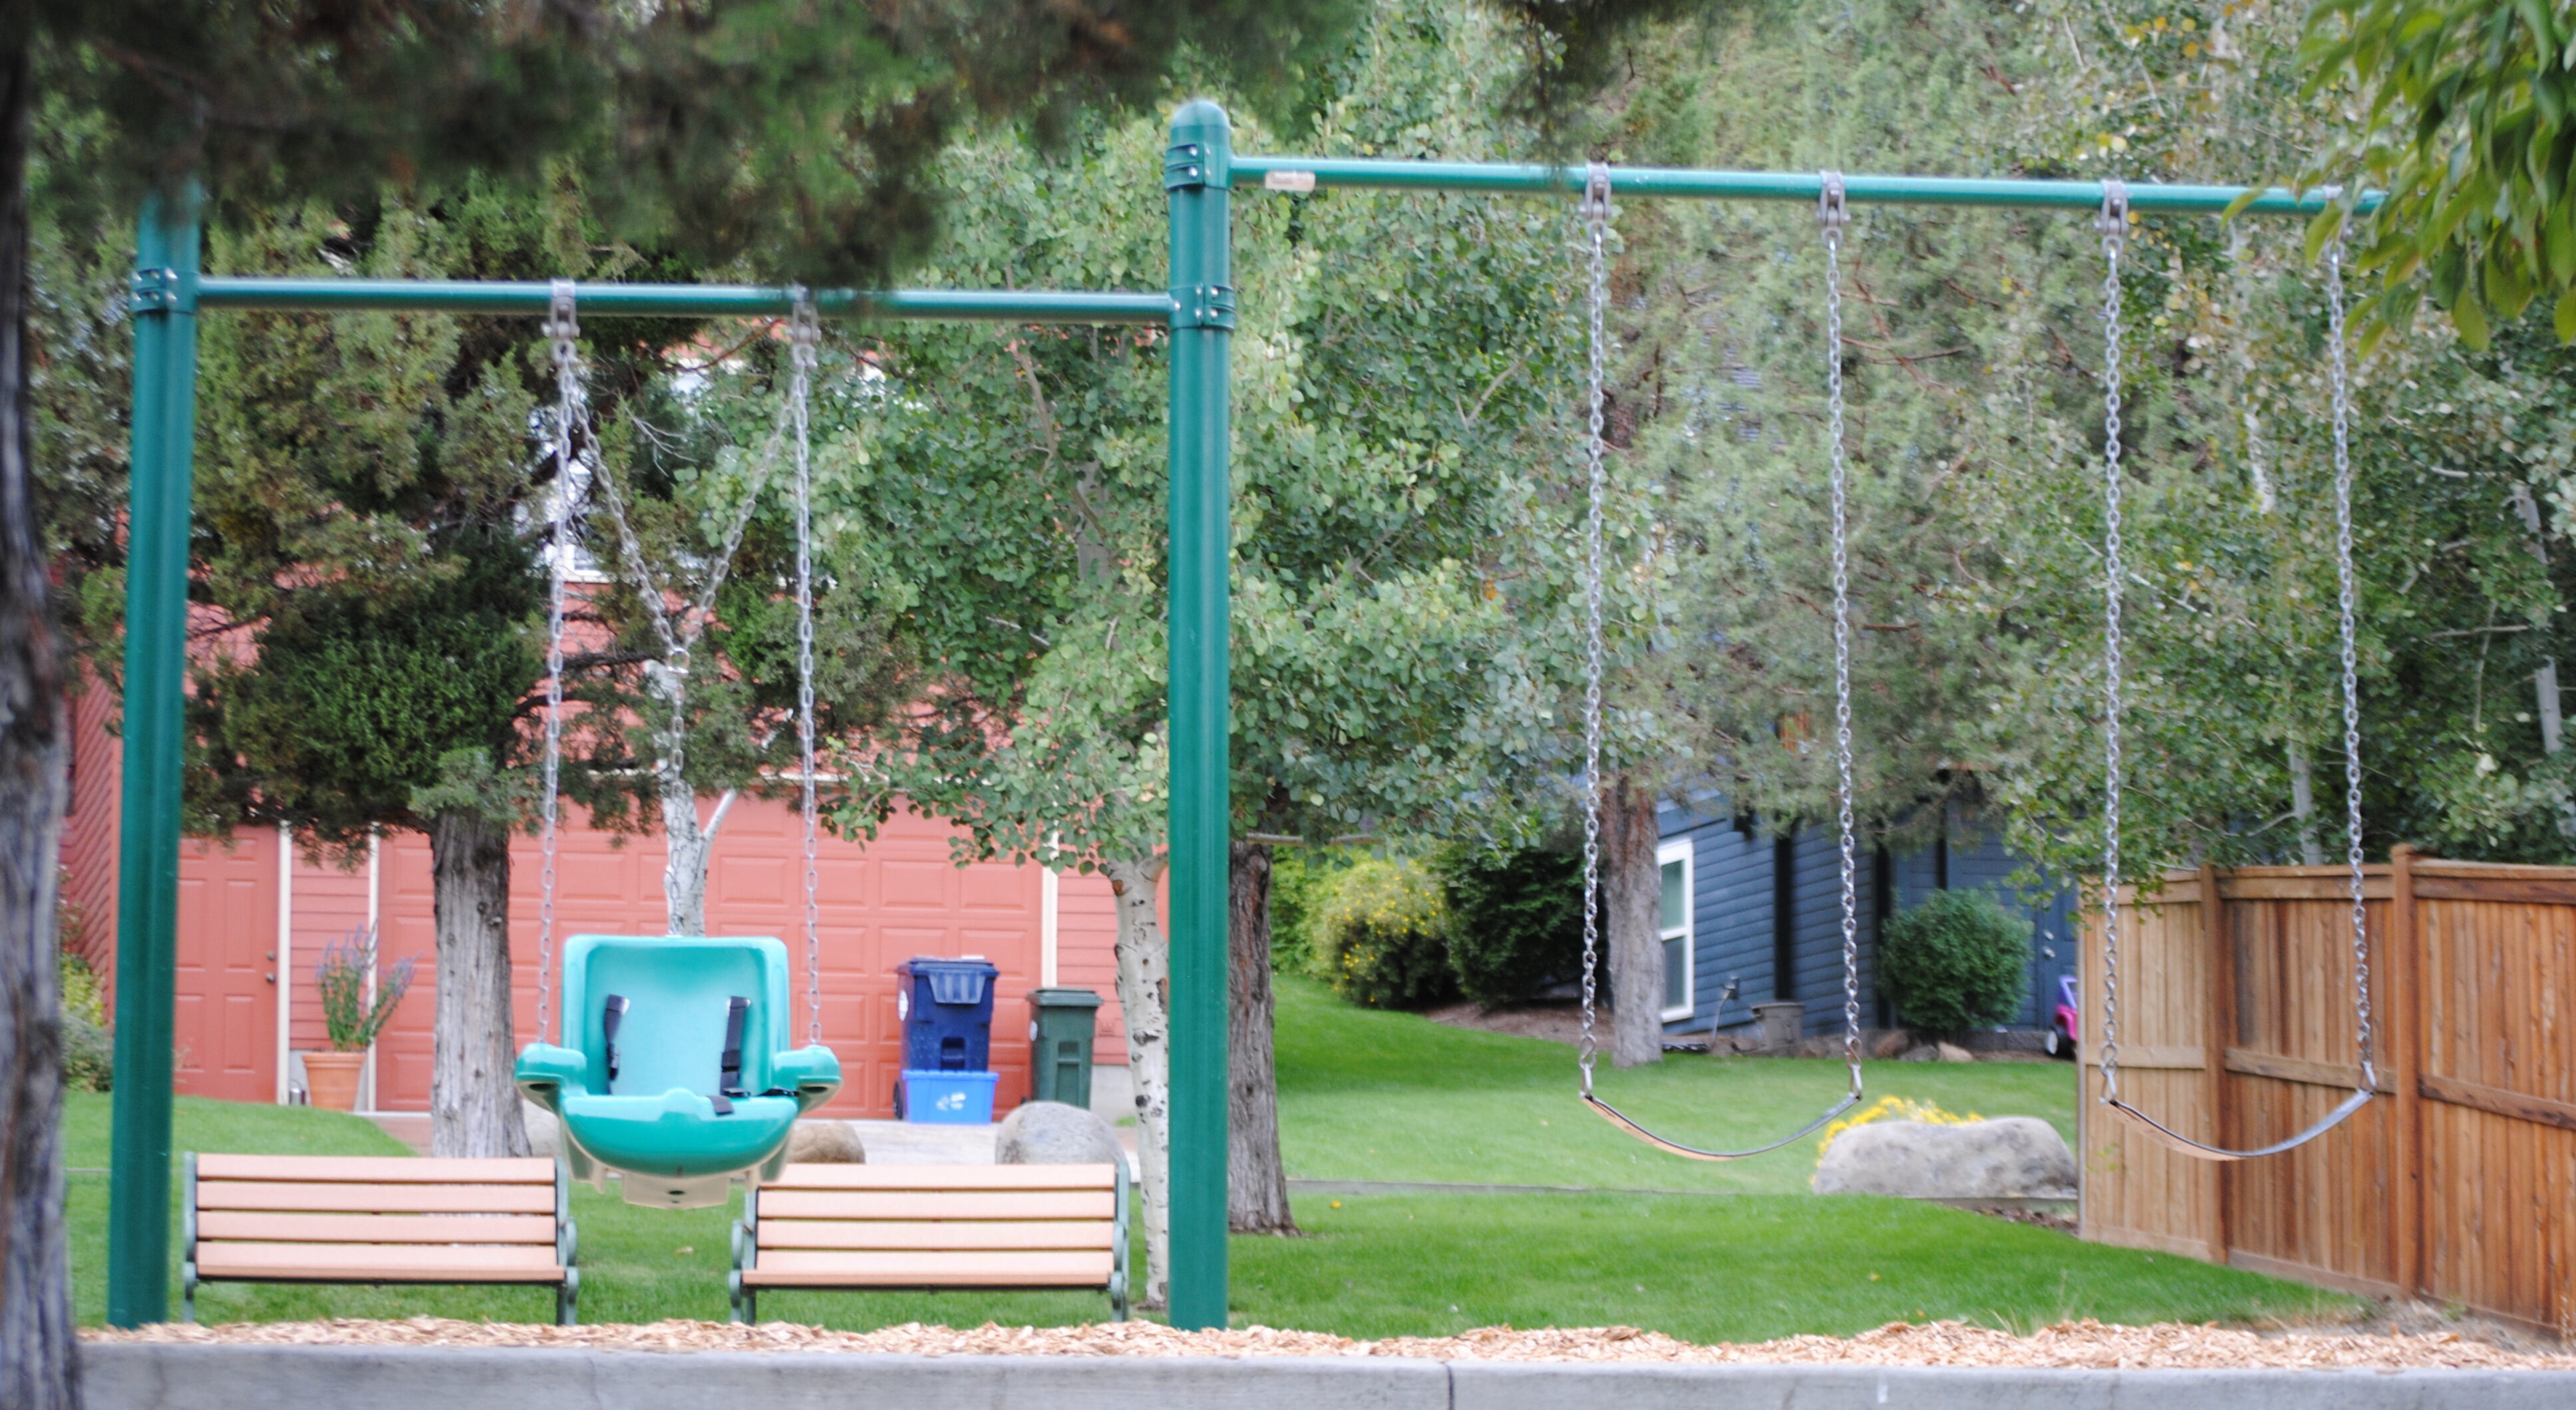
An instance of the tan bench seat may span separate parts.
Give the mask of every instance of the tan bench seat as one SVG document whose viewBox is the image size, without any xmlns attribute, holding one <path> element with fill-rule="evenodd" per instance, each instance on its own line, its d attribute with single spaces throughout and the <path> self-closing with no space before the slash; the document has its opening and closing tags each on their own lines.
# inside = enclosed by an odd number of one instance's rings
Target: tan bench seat
<svg viewBox="0 0 2576 1410">
<path fill-rule="evenodd" d="M 735 1321 L 753 1322 L 762 1288 L 877 1289 L 1000 1289 L 1097 1288 L 1108 1292 L 1116 1319 L 1127 1318 L 1127 1180 L 1124 1165 L 865 1165 L 795 1164 L 746 1194 L 745 1218 L 736 1226 L 731 1291 Z"/>
<path fill-rule="evenodd" d="M 188 1153 L 185 1167 L 183 1317 L 193 1323 L 196 1287 L 206 1282 L 528 1284 L 556 1287 L 558 1323 L 572 1325 L 577 1305 L 576 1230 L 568 1210 L 568 1188 L 548 1158 L 452 1159 L 269 1156 Z"/>
</svg>

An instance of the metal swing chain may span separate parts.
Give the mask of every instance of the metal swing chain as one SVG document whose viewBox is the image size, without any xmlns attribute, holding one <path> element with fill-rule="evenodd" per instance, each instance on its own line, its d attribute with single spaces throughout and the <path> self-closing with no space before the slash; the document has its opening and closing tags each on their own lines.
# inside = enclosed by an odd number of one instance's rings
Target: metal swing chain
<svg viewBox="0 0 2576 1410">
<path fill-rule="evenodd" d="M 552 282 L 550 310 L 543 330 L 551 341 L 558 393 L 553 432 L 556 482 L 550 525 L 548 622 L 544 725 L 542 753 L 540 918 L 536 1021 L 537 1041 L 544 1041 L 551 1004 L 557 868 L 566 578 L 571 544 L 570 527 L 574 436 L 582 397 L 574 284 L 570 279 Z"/>
<path fill-rule="evenodd" d="M 2376 1090 L 2371 974 L 2365 926 L 2362 792 L 2357 675 L 2357 601 L 2352 502 L 2352 470 L 2349 448 L 2350 400 L 2346 345 L 2346 313 L 2342 269 L 2344 238 L 2340 227 L 2327 253 L 2326 279 L 2329 304 L 2331 414 L 2339 587 L 2340 658 L 2347 794 L 2347 845 L 2360 1090 Z M 2329 201 L 2340 195 L 2339 188 L 2328 189 Z"/>
<path fill-rule="evenodd" d="M 1578 1048 L 1581 1094 L 1591 1098 L 1598 1045 L 1595 1029 L 1601 805 L 1599 770 L 1602 731 L 1603 629 L 1603 569 L 1606 486 L 1604 415 L 1606 371 L 1605 320 L 1607 299 L 1606 234 L 1610 211 L 1609 169 L 1597 161 L 1588 167 L 1584 198 L 1578 210 L 1589 237 L 1589 272 L 1586 465 L 1588 498 L 1585 571 L 1586 651 L 1585 655 L 1583 813 L 1583 952 L 1581 1033 Z"/>
<path fill-rule="evenodd" d="M 816 751 L 811 506 L 810 398 L 820 341 L 819 319 L 809 291 L 798 285 L 790 291 L 793 305 L 790 327 L 791 377 L 789 401 L 794 453 L 794 498 L 798 624 L 798 716 L 803 854 L 804 920 L 809 1044 L 822 1043 L 819 938 Z"/>
<path fill-rule="evenodd" d="M 1840 919 L 1844 976 L 1845 1057 L 1854 1095 L 1861 1090 L 1857 944 L 1856 860 L 1851 695 L 1848 538 L 1848 464 L 1846 448 L 1839 249 L 1849 217 L 1843 180 L 1838 172 L 1822 172 L 1818 215 L 1824 246 L 1826 270 L 1826 348 L 1832 529 L 1833 634 L 1836 702 L 1835 727 L 1840 880 Z"/>
<path fill-rule="evenodd" d="M 2103 316 L 2105 328 L 2104 402 L 2105 568 L 2105 756 L 2104 863 L 2102 903 L 2105 932 L 2103 1017 L 2100 1064 L 2106 1104 L 2119 1101 L 2117 1039 L 2120 845 L 2122 680 L 2122 583 L 2125 570 L 2121 555 L 2121 257 L 2124 252 L 2128 212 L 2125 184 L 2116 179 L 2104 181 L 2104 201 L 2096 222 L 2106 263 Z"/>
</svg>

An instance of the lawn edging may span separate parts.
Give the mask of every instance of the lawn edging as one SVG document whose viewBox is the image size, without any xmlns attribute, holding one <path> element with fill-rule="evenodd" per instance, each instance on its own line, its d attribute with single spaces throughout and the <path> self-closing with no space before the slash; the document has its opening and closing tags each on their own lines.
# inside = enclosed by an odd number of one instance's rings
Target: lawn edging
<svg viewBox="0 0 2576 1410">
<path fill-rule="evenodd" d="M 2576 1403 L 2576 1372 L 2463 1370 L 2345 1371 L 2114 1370 L 1782 1365 L 1665 1366 L 1417 1360 L 1391 1357 L 1170 1357 L 923 1356 L 737 1352 L 670 1353 L 543 1349 L 86 1343 L 80 1351 L 84 1401 L 89 1410 L 275 1410 L 282 1405 L 321 1405 L 336 1410 L 417 1410 L 424 1406 L 508 1405 L 513 1410 L 700 1410 L 709 1405 L 757 1406 L 759 1410 L 844 1410 L 856 1403 L 924 1410 L 1130 1410 L 1156 1404 L 1250 1410 L 1705 1410 L 1737 1406 L 1919 1410 L 2550 1410 Z"/>
</svg>

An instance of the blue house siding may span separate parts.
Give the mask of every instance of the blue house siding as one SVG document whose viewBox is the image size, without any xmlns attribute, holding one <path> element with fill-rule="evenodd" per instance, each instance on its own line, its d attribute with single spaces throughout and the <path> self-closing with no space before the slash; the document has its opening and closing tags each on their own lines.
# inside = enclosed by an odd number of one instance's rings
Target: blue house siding
<svg viewBox="0 0 2576 1410">
<path fill-rule="evenodd" d="M 1791 901 L 1788 985 L 1778 970 L 1778 847 L 1775 837 L 1740 829 L 1720 798 L 1703 797 L 1686 809 L 1667 805 L 1660 814 L 1662 840 L 1688 839 L 1693 858 L 1693 1016 L 1667 1025 L 1670 1032 L 1706 1031 L 1730 978 L 1739 988 L 1724 1017 L 1728 1026 L 1750 1021 L 1750 1005 L 1787 996 L 1804 1005 L 1808 1033 L 1830 1032 L 1841 1026 L 1843 1005 L 1837 840 L 1830 830 L 1804 827 L 1792 836 L 1787 850 Z M 2061 896 L 2031 907 L 2008 883 L 2023 863 L 1996 838 L 1986 835 L 1881 858 L 1866 849 L 1855 858 L 1861 1016 L 1864 1026 L 1883 1026 L 1888 1016 L 1877 986 L 1878 935 L 1882 917 L 1918 904 L 1947 881 L 1951 889 L 1984 888 L 2035 922 L 2030 979 L 2017 1024 L 2043 1024 L 2054 1002 L 2058 975 L 2073 973 L 2076 952 L 2072 897 Z"/>
</svg>

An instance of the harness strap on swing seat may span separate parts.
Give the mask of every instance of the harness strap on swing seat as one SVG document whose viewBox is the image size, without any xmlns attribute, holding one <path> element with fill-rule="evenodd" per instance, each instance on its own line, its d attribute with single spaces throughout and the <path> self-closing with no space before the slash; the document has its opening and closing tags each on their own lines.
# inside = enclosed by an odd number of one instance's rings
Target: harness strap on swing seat
<svg viewBox="0 0 2576 1410">
<path fill-rule="evenodd" d="M 606 1080 L 611 1087 L 620 1074 L 621 1058 L 617 1038 L 623 1019 L 629 1008 L 629 1000 L 623 995 L 612 994 L 607 996 L 603 1004 L 602 1023 Z"/>
<path fill-rule="evenodd" d="M 724 1044 L 720 1056 L 719 1097 L 736 1098 L 748 1096 L 742 1081 L 743 1047 L 750 1000 L 743 996 L 732 996 L 729 1000 Z"/>
</svg>

